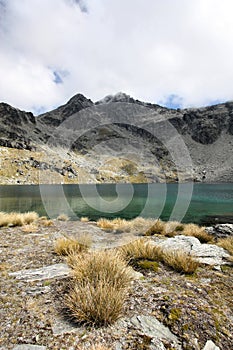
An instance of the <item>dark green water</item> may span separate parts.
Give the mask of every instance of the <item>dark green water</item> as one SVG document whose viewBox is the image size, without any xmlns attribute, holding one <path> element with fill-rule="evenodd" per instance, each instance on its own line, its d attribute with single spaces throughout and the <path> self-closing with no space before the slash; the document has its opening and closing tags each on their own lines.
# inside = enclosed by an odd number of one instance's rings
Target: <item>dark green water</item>
<svg viewBox="0 0 233 350">
<path fill-rule="evenodd" d="M 47 215 L 51 217 L 56 217 L 61 213 L 67 213 L 73 220 L 87 215 L 90 219 L 96 220 L 100 217 L 106 217 L 110 218 L 119 217 L 130 219 L 138 216 L 158 218 L 159 217 L 163 220 L 173 220 L 177 219 L 186 222 L 206 223 L 215 221 L 224 222 L 233 222 L 233 183 L 226 184 L 194 184 L 192 189 L 192 184 L 144 184 L 130 185 L 126 184 L 118 185 L 109 184 L 101 185 L 40 185 L 42 186 L 30 185 L 24 186 L 22 185 L 0 186 L 0 211 L 13 212 L 37 211 L 40 215 Z"/>
</svg>

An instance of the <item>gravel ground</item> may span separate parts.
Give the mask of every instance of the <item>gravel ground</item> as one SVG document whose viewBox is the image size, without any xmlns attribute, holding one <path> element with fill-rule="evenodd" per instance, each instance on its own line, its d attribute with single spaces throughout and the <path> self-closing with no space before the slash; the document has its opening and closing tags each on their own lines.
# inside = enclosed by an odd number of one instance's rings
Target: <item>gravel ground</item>
<svg viewBox="0 0 233 350">
<path fill-rule="evenodd" d="M 17 279 L 9 273 L 65 262 L 53 252 L 53 241 L 63 233 L 76 235 L 88 232 L 93 238 L 93 248 L 110 247 L 120 244 L 126 239 L 123 233 L 116 235 L 103 232 L 91 223 L 54 221 L 52 226 L 47 227 L 40 224 L 34 232 L 23 232 L 22 228 L 0 228 L 0 246 L 1 260 L 0 265 L 1 281 L 0 342 L 0 349 L 13 349 L 16 344 L 29 344 L 44 345 L 48 349 L 79 349 L 82 344 L 87 350 L 93 342 L 99 342 L 109 346 L 109 349 L 143 349 L 150 349 L 150 339 L 132 325 L 128 320 L 135 315 L 153 315 L 177 336 L 183 349 L 199 350 L 203 348 L 207 340 L 212 340 L 221 350 L 232 349 L 232 334 L 233 316 L 232 301 L 233 279 L 232 281 L 233 270 L 231 266 L 224 267 L 220 272 L 208 267 L 200 267 L 195 275 L 190 277 L 175 272 L 160 264 L 157 272 L 146 270 L 139 270 L 145 277 L 134 281 L 127 298 L 123 317 L 112 326 L 98 328 L 75 325 L 63 314 L 63 296 L 67 288 L 67 277 L 54 278 L 28 282 Z M 164 341 L 164 348 L 172 350 L 171 343 Z"/>
</svg>

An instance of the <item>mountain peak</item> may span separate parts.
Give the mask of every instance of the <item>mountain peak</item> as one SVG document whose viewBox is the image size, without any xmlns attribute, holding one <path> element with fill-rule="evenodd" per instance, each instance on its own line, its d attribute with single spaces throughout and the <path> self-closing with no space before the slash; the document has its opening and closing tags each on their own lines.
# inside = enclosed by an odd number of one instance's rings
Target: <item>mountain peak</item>
<svg viewBox="0 0 233 350">
<path fill-rule="evenodd" d="M 114 102 L 135 102 L 135 101 L 131 96 L 127 94 L 122 92 L 119 92 L 114 95 L 108 95 L 106 96 L 102 99 L 96 102 L 96 104 L 104 104 Z"/>
<path fill-rule="evenodd" d="M 66 103 L 70 105 L 71 104 L 81 103 L 86 102 L 91 102 L 92 104 L 92 101 L 84 96 L 83 94 L 79 93 L 70 98 L 70 100 Z"/>
</svg>

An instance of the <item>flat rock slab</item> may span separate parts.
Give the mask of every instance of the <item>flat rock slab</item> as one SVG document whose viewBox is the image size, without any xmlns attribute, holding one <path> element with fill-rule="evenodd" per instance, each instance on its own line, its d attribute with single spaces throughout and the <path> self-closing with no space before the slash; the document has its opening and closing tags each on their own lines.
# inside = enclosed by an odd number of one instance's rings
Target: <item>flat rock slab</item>
<svg viewBox="0 0 233 350">
<path fill-rule="evenodd" d="M 47 347 L 43 346 L 28 344 L 19 344 L 21 345 L 17 345 L 12 349 L 15 350 L 46 350 L 46 348 Z"/>
<path fill-rule="evenodd" d="M 170 331 L 168 327 L 165 326 L 160 322 L 153 316 L 146 316 L 142 315 L 140 316 L 135 316 L 130 319 L 130 323 L 142 333 L 156 340 L 156 339 L 161 341 L 163 339 L 172 342 L 175 349 L 181 349 L 178 338 Z M 163 348 L 163 344 L 161 343 L 160 342 L 161 346 L 161 350 Z"/>
<path fill-rule="evenodd" d="M 227 251 L 222 248 L 212 244 L 201 244 L 197 238 L 183 235 L 179 235 L 172 238 L 169 238 L 160 242 L 156 242 L 155 244 L 160 246 L 165 249 L 170 250 L 181 250 L 191 255 L 196 258 L 199 262 L 204 264 L 218 266 L 226 263 L 226 259 L 230 256 Z"/>
<path fill-rule="evenodd" d="M 59 277 L 65 277 L 69 276 L 70 272 L 70 269 L 66 264 L 60 263 L 58 264 L 57 264 L 46 266 L 36 269 L 21 270 L 16 272 L 10 273 L 9 274 L 9 275 L 14 277 L 19 280 L 23 280 L 27 282 L 39 281 L 44 280 L 51 279 Z"/>
<path fill-rule="evenodd" d="M 59 318 L 55 318 L 52 324 L 52 329 L 53 335 L 57 336 L 65 334 L 67 334 L 80 331 L 80 328 L 63 319 Z"/>
</svg>

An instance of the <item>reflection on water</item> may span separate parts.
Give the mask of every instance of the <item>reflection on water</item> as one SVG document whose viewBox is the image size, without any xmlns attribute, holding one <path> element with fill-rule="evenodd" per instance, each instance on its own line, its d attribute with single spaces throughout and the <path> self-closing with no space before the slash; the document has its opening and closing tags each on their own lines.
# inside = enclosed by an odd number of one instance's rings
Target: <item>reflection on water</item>
<svg viewBox="0 0 233 350">
<path fill-rule="evenodd" d="M 95 220 L 101 217 L 123 217 L 129 219 L 139 216 L 156 218 L 160 217 L 163 220 L 169 220 L 173 211 L 172 219 L 178 219 L 183 218 L 182 222 L 199 222 L 203 221 L 205 217 L 226 215 L 233 218 L 233 184 L 195 184 L 193 188 L 191 201 L 189 206 L 190 184 L 183 184 L 182 193 L 177 197 L 179 188 L 178 184 L 141 184 L 133 185 L 123 184 L 119 185 L 109 184 L 102 185 L 44 185 L 40 186 L 32 185 L 22 185 L 0 186 L 0 210 L 8 212 L 15 211 L 20 212 L 31 211 L 35 211 L 42 215 L 47 215 L 51 217 L 56 217 L 61 213 L 67 213 L 72 219 L 76 219 L 82 216 L 87 216 L 91 219 Z M 176 200 L 178 202 L 174 211 Z M 184 217 L 184 208 L 186 213 Z"/>
</svg>

